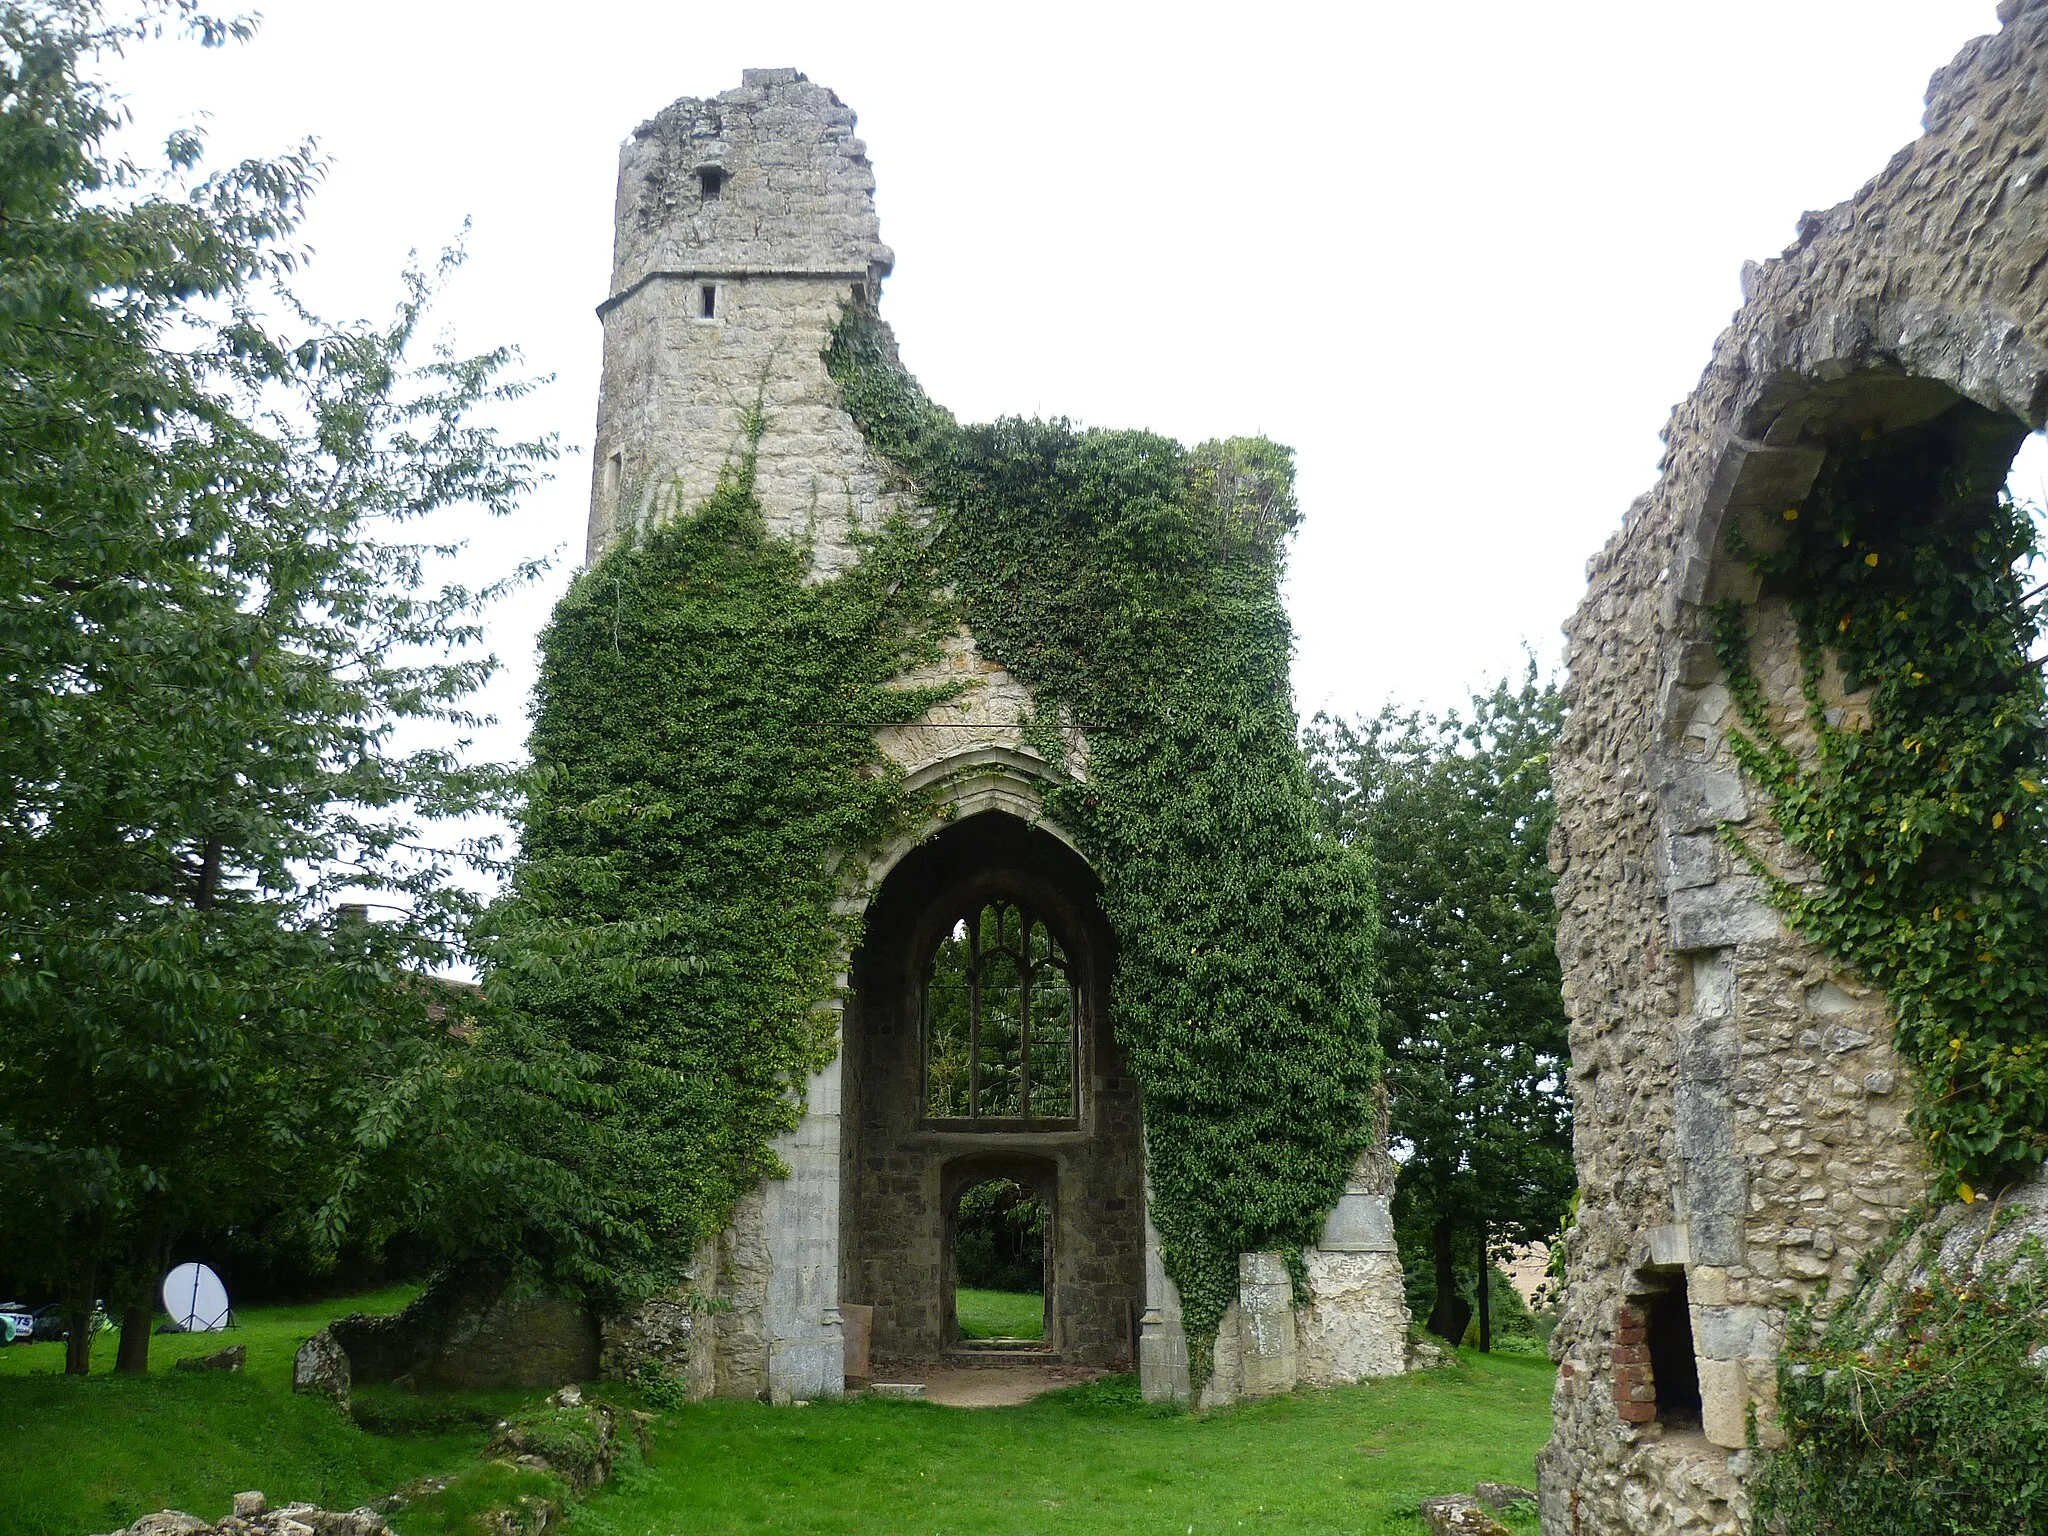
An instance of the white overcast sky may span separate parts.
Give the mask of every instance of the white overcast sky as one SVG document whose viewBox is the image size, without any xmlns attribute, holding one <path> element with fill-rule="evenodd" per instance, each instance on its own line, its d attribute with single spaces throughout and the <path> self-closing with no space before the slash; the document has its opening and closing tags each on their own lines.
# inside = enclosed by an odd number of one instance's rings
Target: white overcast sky
<svg viewBox="0 0 2048 1536">
<path fill-rule="evenodd" d="M 1389 698 L 1439 708 L 1515 666 L 1525 641 L 1551 662 L 1590 557 L 1653 478 L 1668 408 L 1690 390 L 1738 300 L 1741 262 L 1779 252 L 1802 211 L 1843 200 L 1917 132 L 1927 76 L 1994 21 L 1992 0 L 1636 0 L 1625 3 L 1077 4 L 732 3 L 270 0 L 256 42 L 215 52 L 151 44 L 114 69 L 144 130 L 203 122 L 217 162 L 316 138 L 332 165 L 304 236 L 316 254 L 304 291 L 330 316 L 382 316 L 409 248 L 436 249 L 473 218 L 469 261 L 444 311 L 457 341 L 474 349 L 510 341 L 552 382 L 517 424 L 556 429 L 575 454 L 518 518 L 477 542 L 477 575 L 559 548 L 552 579 L 496 615 L 498 754 L 518 750 L 535 633 L 581 554 L 618 142 L 671 99 L 734 87 L 744 66 L 796 66 L 855 108 L 877 172 L 883 233 L 899 256 L 883 302 L 912 368 L 962 418 L 1037 412 L 1197 439 L 1259 431 L 1295 447 L 1305 516 L 1289 584 L 1300 708 L 1368 713 Z"/>
</svg>

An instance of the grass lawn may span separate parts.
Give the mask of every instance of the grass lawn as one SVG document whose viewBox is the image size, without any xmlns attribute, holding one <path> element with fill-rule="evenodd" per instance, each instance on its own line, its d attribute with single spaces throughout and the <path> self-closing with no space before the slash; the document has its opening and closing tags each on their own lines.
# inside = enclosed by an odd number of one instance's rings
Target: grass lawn
<svg viewBox="0 0 2048 1536">
<path fill-rule="evenodd" d="M 416 1292 L 405 1286 L 363 1296 L 302 1306 L 248 1309 L 225 1335 L 154 1337 L 147 1377 L 114 1376 L 115 1335 L 96 1340 L 93 1374 L 84 1380 L 62 1376 L 63 1346 L 52 1342 L 0 1348 L 0 1531 L 9 1536 L 85 1536 L 118 1528 L 141 1514 L 171 1506 L 214 1520 L 226 1512 L 234 1492 L 260 1487 L 276 1503 L 299 1499 L 344 1509 L 388 1492 L 412 1478 L 472 1464 L 487 1435 L 483 1423 L 412 1418 L 416 1432 L 400 1436 L 368 1433 L 325 1401 L 290 1393 L 291 1361 L 300 1342 L 333 1318 L 351 1311 L 396 1311 Z M 228 1344 L 247 1345 L 248 1363 L 241 1373 L 189 1373 L 172 1369 L 175 1359 L 211 1352 Z"/>
<path fill-rule="evenodd" d="M 737 1402 L 705 1402 L 661 1416 L 647 1465 L 627 1469 L 570 1519 L 572 1536 L 659 1536 L 768 1532 L 842 1536 L 1019 1536 L 1023 1533 L 1205 1533 L 1245 1531 L 1321 1536 L 1422 1532 L 1415 1508 L 1423 1498 L 1494 1478 L 1533 1486 L 1533 1456 L 1549 1433 L 1550 1363 L 1538 1357 L 1486 1357 L 1465 1351 L 1460 1367 L 1221 1411 L 1201 1418 L 1146 1408 L 1131 1377 L 1111 1378 L 1006 1409 L 960 1410 L 904 1401 L 862 1399 L 784 1410 Z M 1509 1521 L 1517 1532 L 1535 1532 L 1532 1514 Z"/>
<path fill-rule="evenodd" d="M 1484 1478 L 1533 1483 L 1532 1457 L 1548 1433 L 1552 1368 L 1544 1358 L 1463 1353 L 1460 1367 L 1196 1416 L 1144 1406 L 1132 1377 L 1113 1377 L 1007 1409 L 967 1410 L 867 1398 L 787 1410 L 728 1400 L 658 1414 L 646 1463 L 629 1452 L 609 1486 L 570 1516 L 570 1536 L 655 1536 L 771 1532 L 818 1536 L 988 1536 L 1255 1531 L 1283 1536 L 1419 1535 L 1418 1502 Z M 413 1395 L 388 1387 L 358 1390 L 355 1418 L 289 1390 L 290 1361 L 301 1339 L 343 1312 L 396 1310 L 412 1292 L 399 1289 L 308 1306 L 250 1309 L 228 1336 L 155 1338 L 147 1378 L 112 1375 L 113 1338 L 102 1340 L 90 1379 L 63 1378 L 58 1345 L 0 1348 L 0 1529 L 4 1536 L 88 1536 L 166 1506 L 217 1519 L 240 1489 L 346 1509 L 422 1476 L 469 1472 L 447 1495 L 395 1517 L 401 1536 L 473 1531 L 466 1512 L 538 1475 L 478 1463 L 490 1419 L 536 1400 L 540 1393 Z M 226 1343 L 248 1346 L 248 1369 L 236 1374 L 175 1372 L 171 1362 Z M 1015 1312 L 1033 1297 L 963 1291 L 961 1299 L 994 1296 L 1000 1331 L 1017 1331 Z M 1517 1532 L 1534 1533 L 1534 1518 L 1515 1517 Z"/>
<path fill-rule="evenodd" d="M 1038 1292 L 1011 1292 L 958 1287 L 956 1291 L 956 1314 L 963 1336 L 970 1339 L 1007 1338 L 1040 1339 L 1043 1334 L 1043 1294 Z"/>
</svg>

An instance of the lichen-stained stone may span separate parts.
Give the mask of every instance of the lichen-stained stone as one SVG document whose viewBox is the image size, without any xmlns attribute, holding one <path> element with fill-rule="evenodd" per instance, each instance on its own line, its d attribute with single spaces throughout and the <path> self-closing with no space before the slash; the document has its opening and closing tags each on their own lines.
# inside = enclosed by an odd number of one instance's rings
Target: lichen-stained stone
<svg viewBox="0 0 2048 1536">
<path fill-rule="evenodd" d="M 1298 1383 L 1299 1365 L 1292 1281 L 1283 1255 L 1276 1253 L 1246 1253 L 1239 1256 L 1238 1308 L 1244 1395 L 1252 1398 L 1292 1391 Z"/>
<path fill-rule="evenodd" d="M 352 1387 L 349 1357 L 330 1329 L 323 1329 L 305 1341 L 294 1356 L 293 1392 L 324 1395 L 345 1406 L 349 1403 Z"/>
<path fill-rule="evenodd" d="M 1951 438 L 1980 488 L 2002 483 L 2011 454 L 2048 405 L 2048 0 L 2005 0 L 1997 33 L 1971 42 L 1931 83 L 1922 133 L 1846 203 L 1799 219 L 1797 241 L 1779 257 L 1744 269 L 1744 303 L 1668 427 L 1660 478 L 1588 567 L 1588 594 L 1568 624 L 1569 716 L 1554 755 L 1560 954 L 1570 1030 L 1581 1203 L 1553 1352 L 1560 1363 L 1552 1439 L 1539 1460 L 1546 1536 L 1633 1536 L 1746 1530 L 1748 1456 L 1731 1450 L 1752 1407 L 1763 1444 L 1774 1443 L 1772 1365 L 1787 1308 L 1825 1280 L 1837 1287 L 1930 1184 L 1929 1168 L 1906 1118 L 1910 1074 L 1895 1051 L 1885 1001 L 1784 926 L 1749 870 L 1718 841 L 1727 823 L 1788 880 L 1807 878 L 1738 769 L 1727 738 L 1738 723 L 1710 641 L 1714 605 L 1747 604 L 1754 668 L 1777 726 L 1796 751 L 1811 751 L 1791 615 L 1727 549 L 1731 527 L 1756 544 L 1813 483 L 1835 445 L 1932 423 Z M 1665 1289 L 1682 1272 L 1693 1308 L 1704 1432 L 1643 1421 L 1638 1386 L 1618 1395 L 1615 1321 L 1629 1299 Z M 1868 711 L 1831 667 L 1820 685 L 1830 718 L 1853 729 Z"/>
<path fill-rule="evenodd" d="M 1420 1513 L 1432 1536 L 1509 1536 L 1508 1528 L 1495 1518 L 1487 1506 L 1475 1497 L 1461 1494 L 1434 1497 L 1421 1502 Z"/>
<path fill-rule="evenodd" d="M 1313 1247 L 1303 1253 L 1307 1297 L 1297 1311 L 1297 1335 L 1303 1385 L 1333 1386 L 1402 1373 L 1407 1367 L 1407 1334 L 1411 1319 L 1403 1299 L 1402 1272 L 1398 1255 L 1390 1251 L 1338 1252 Z"/>
</svg>

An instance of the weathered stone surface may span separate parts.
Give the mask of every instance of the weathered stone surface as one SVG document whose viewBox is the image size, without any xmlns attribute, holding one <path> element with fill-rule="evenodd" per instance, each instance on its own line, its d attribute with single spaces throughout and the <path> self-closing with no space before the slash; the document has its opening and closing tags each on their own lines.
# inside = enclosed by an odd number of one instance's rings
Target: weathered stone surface
<svg viewBox="0 0 2048 1536">
<path fill-rule="evenodd" d="M 831 328 L 857 288 L 878 285 L 894 260 L 878 236 L 873 174 L 851 112 L 828 90 L 791 71 L 747 71 L 746 83 L 713 99 L 681 99 L 640 127 L 621 149 L 612 289 L 603 306 L 605 362 L 596 446 L 589 551 L 592 558 L 622 531 L 697 504 L 715 488 L 719 470 L 743 449 L 748 414 L 759 404 L 768 423 L 757 456 L 757 487 L 770 527 L 791 537 L 814 537 L 821 574 L 853 559 L 853 527 L 872 527 L 894 502 L 882 472 L 839 402 L 821 357 Z M 703 170 L 722 172 L 715 196 L 706 196 Z"/>
<path fill-rule="evenodd" d="M 871 1378 L 873 1307 L 862 1304 L 842 1302 L 840 1306 L 844 1331 L 844 1376 L 849 1385 L 866 1384 Z"/>
<path fill-rule="evenodd" d="M 294 1355 L 293 1391 L 303 1393 L 318 1393 L 329 1397 L 346 1407 L 351 1391 L 351 1370 L 349 1358 L 330 1329 L 323 1329 L 307 1340 Z"/>
<path fill-rule="evenodd" d="M 715 1387 L 714 1324 L 697 1289 L 697 1276 L 708 1271 L 714 1262 L 708 1252 L 678 1288 L 665 1295 L 647 1298 L 600 1318 L 599 1374 L 609 1379 L 657 1380 L 680 1383 L 691 1402 L 710 1396 Z"/>
<path fill-rule="evenodd" d="M 1284 1256 L 1278 1253 L 1245 1253 L 1239 1259 L 1238 1317 L 1243 1396 L 1254 1398 L 1292 1391 L 1299 1379 L 1298 1345 L 1290 1275 Z"/>
<path fill-rule="evenodd" d="M 1490 1513 L 1486 1505 L 1473 1496 L 1459 1494 L 1434 1497 L 1423 1501 L 1420 1507 L 1421 1516 L 1434 1536 L 1511 1536 L 1507 1528 Z"/>
<path fill-rule="evenodd" d="M 1347 1192 L 1329 1214 L 1316 1246 L 1324 1253 L 1397 1253 L 1387 1198 L 1383 1193 Z"/>
<path fill-rule="evenodd" d="M 113 1536 L 202 1536 L 210 1536 L 215 1529 L 204 1521 L 183 1512 L 166 1510 L 142 1517 Z"/>
<path fill-rule="evenodd" d="M 1399 1374 L 1408 1369 L 1407 1338 L 1411 1319 L 1403 1296 L 1402 1271 L 1398 1255 L 1390 1252 L 1331 1252 L 1316 1247 L 1303 1251 L 1306 1296 L 1296 1315 L 1302 1385 L 1332 1386 Z"/>
<path fill-rule="evenodd" d="M 600 1344 L 597 1322 L 583 1305 L 560 1297 L 510 1288 L 503 1272 L 442 1276 L 401 1313 L 386 1317 L 350 1316 L 332 1324 L 326 1332 L 343 1353 L 354 1381 L 403 1381 L 456 1390 L 543 1386 L 597 1376 Z"/>
<path fill-rule="evenodd" d="M 203 1356 L 185 1358 L 176 1362 L 175 1368 L 188 1371 L 238 1371 L 243 1369 L 246 1362 L 246 1345 L 233 1345 Z"/>
<path fill-rule="evenodd" d="M 620 1448 L 618 1416 L 608 1404 L 584 1400 L 579 1389 L 571 1384 L 549 1397 L 546 1411 L 522 1416 L 503 1424 L 482 1453 L 487 1458 L 509 1461 L 563 1478 L 576 1498 L 584 1496 L 608 1480 Z"/>
<path fill-rule="evenodd" d="M 1474 1496 L 1482 1502 L 1496 1509 L 1506 1509 L 1516 1504 L 1534 1502 L 1537 1496 L 1534 1491 L 1519 1485 L 1482 1481 L 1474 1485 Z"/>
<path fill-rule="evenodd" d="M 1786 605 L 1727 552 L 1729 528 L 1761 547 L 1839 447 L 1912 426 L 1946 433 L 1972 483 L 1988 495 L 2048 395 L 2048 203 L 2039 102 L 2048 94 L 2048 3 L 2018 0 L 2001 7 L 2002 31 L 1971 43 L 1931 84 L 1924 132 L 1847 203 L 1801 220 L 1796 244 L 1745 274 L 1745 299 L 1694 393 L 1673 412 L 1660 479 L 1589 567 L 1589 592 L 1568 626 L 1569 716 L 1554 756 L 1560 957 L 1570 1028 L 1581 1204 L 1556 1339 L 1555 1435 L 1539 1459 L 1545 1536 L 1739 1532 L 1747 1520 L 1747 1456 L 1729 1453 L 1752 1406 L 1766 1446 L 1775 1438 L 1771 1367 L 1786 1308 L 1824 1279 L 1838 1284 L 1928 1186 L 1928 1169 L 1905 1115 L 1905 1079 L 1883 998 L 1835 970 L 1764 905 L 1753 875 L 1714 841 L 1732 823 L 1763 862 L 1794 882 L 1809 877 L 1742 778 L 1728 741 L 1736 713 L 1711 647 L 1712 609 L 1724 599 L 1747 605 L 1752 663 L 1776 726 L 1795 751 L 1811 752 L 1796 632 Z M 1626 1298 L 1660 1288 L 1682 1268 L 1693 1305 L 1706 1434 L 1663 1434 L 1638 1340 L 1623 1342 Z M 1820 686 L 1830 718 L 1852 729 L 1868 712 L 1831 667 Z"/>
<path fill-rule="evenodd" d="M 1304 1285 L 1281 1317 L 1287 1270 L 1281 1255 L 1241 1255 L 1239 1297 L 1222 1319 L 1213 1345 L 1211 1377 L 1198 1395 L 1190 1393 L 1187 1347 L 1177 1289 L 1163 1271 L 1156 1232 L 1147 1221 L 1147 1300 L 1140 1343 L 1141 1379 L 1147 1400 L 1193 1402 L 1202 1409 L 1303 1386 L 1339 1386 L 1442 1364 L 1443 1352 L 1413 1342 L 1397 1252 L 1306 1248 L 1301 1255 Z M 1369 1146 L 1350 1174 L 1346 1198 L 1372 1201 L 1383 1210 L 1396 1176 L 1385 1142 L 1385 1113 L 1382 1105 Z"/>
<path fill-rule="evenodd" d="M 235 1495 L 233 1511 L 216 1524 L 176 1510 L 146 1515 L 112 1536 L 390 1536 L 390 1528 L 382 1514 L 366 1507 L 348 1511 L 330 1511 L 306 1504 L 291 1504 L 272 1511 L 260 1492 Z"/>
</svg>

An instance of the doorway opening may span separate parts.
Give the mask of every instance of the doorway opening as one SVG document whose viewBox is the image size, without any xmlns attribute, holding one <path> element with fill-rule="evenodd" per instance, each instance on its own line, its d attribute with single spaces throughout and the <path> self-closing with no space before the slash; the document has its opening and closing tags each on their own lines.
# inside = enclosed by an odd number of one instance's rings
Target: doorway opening
<svg viewBox="0 0 2048 1536">
<path fill-rule="evenodd" d="M 1045 1348 L 1049 1302 L 1046 1287 L 1046 1212 L 1037 1191 L 1000 1176 L 973 1185 L 962 1191 L 954 1225 L 954 1315 L 961 1345 L 972 1348 Z"/>
<path fill-rule="evenodd" d="M 1052 834 L 1004 811 L 961 816 L 899 859 L 871 901 L 842 1022 L 840 1298 L 873 1307 L 873 1353 L 882 1359 L 929 1362 L 978 1351 L 973 1370 L 993 1364 L 971 1336 L 1016 1341 L 1003 1348 L 1042 1352 L 1021 1365 L 1128 1369 L 1145 1290 L 1141 1104 L 1123 1052 L 1104 1025 L 1114 950 L 1088 866 Z"/>
</svg>

